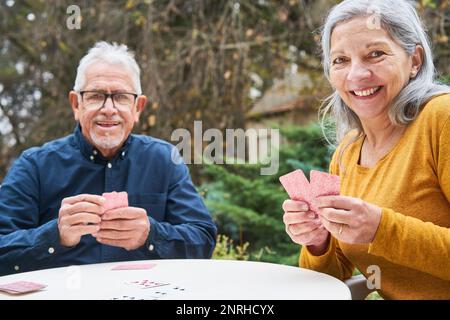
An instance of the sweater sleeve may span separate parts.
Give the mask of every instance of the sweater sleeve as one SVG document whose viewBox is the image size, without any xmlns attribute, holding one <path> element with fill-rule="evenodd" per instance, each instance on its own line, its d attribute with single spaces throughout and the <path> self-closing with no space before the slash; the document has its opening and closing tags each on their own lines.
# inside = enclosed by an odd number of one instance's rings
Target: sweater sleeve
<svg viewBox="0 0 450 320">
<path fill-rule="evenodd" d="M 330 236 L 330 243 L 328 247 L 327 252 L 320 256 L 316 256 L 312 255 L 306 246 L 303 247 L 300 256 L 299 263 L 300 267 L 301 267 L 325 273 L 330 275 L 341 280 L 345 280 L 351 277 L 353 273 L 354 267 L 352 263 L 346 258 L 339 246 L 339 241 L 332 236 Z"/>
<path fill-rule="evenodd" d="M 322 256 L 316 256 L 311 253 L 305 245 L 301 251 L 299 262 L 300 267 L 301 267 L 325 273 L 342 280 L 346 280 L 352 276 L 354 268 L 354 266 L 346 257 L 343 253 L 339 245 L 339 241 L 330 234 L 330 242 L 327 250 Z M 329 170 L 331 174 L 339 175 L 339 168 L 340 148 L 338 148 L 334 153 L 331 161 Z"/>
<path fill-rule="evenodd" d="M 440 226 L 411 217 L 402 214 L 388 208 L 383 208 L 380 226 L 375 236 L 374 240 L 369 247 L 369 253 L 380 256 L 394 263 L 424 272 L 445 280 L 450 280 L 450 270 L 449 266 L 450 256 L 450 228 Z M 447 120 L 440 135 L 438 145 L 437 174 L 441 190 L 450 203 L 450 119 Z"/>
</svg>

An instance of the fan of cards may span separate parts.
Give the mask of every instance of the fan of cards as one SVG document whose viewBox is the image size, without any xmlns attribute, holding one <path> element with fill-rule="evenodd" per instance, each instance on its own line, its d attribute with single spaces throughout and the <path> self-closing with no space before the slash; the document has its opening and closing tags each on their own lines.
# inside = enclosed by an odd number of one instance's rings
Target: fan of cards
<svg viewBox="0 0 450 320">
<path fill-rule="evenodd" d="M 312 170 L 310 172 L 310 180 L 309 182 L 302 170 L 299 169 L 278 178 L 292 200 L 302 201 L 307 203 L 311 211 L 317 212 L 317 208 L 313 207 L 312 200 L 320 196 L 335 195 L 340 195 L 340 177 L 323 172 Z"/>
</svg>

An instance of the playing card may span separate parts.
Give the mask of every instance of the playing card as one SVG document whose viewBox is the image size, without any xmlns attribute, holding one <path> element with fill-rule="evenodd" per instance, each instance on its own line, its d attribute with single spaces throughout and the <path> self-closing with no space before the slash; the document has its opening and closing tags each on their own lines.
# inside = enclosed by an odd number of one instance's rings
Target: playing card
<svg viewBox="0 0 450 320">
<path fill-rule="evenodd" d="M 184 297 L 186 292 L 187 291 L 185 287 L 179 286 L 170 286 L 172 287 L 168 288 L 169 298 L 172 299 L 173 299 L 180 296 L 180 297 Z M 167 290 L 167 287 L 166 288 Z"/>
<path fill-rule="evenodd" d="M 314 170 L 311 170 L 310 175 L 311 192 L 314 198 L 321 196 L 338 195 L 340 194 L 340 176 L 332 175 L 327 173 Z M 319 210 L 311 203 L 311 210 L 316 212 Z"/>
<path fill-rule="evenodd" d="M 115 296 L 110 300 L 150 300 L 173 299 L 185 299 L 185 294 L 187 290 L 182 286 L 176 285 L 172 285 L 169 283 L 160 283 L 148 280 L 141 280 L 137 281 L 126 282 L 127 286 L 128 285 L 134 286 L 139 289 L 151 289 L 149 290 L 141 290 L 130 293 Z"/>
<path fill-rule="evenodd" d="M 180 299 L 185 298 L 185 294 L 186 290 L 184 287 L 171 285 L 173 286 L 167 286 L 160 288 L 155 289 L 155 290 L 150 293 L 149 293 L 153 299 L 157 300 L 162 299 Z"/>
<path fill-rule="evenodd" d="M 310 181 L 312 193 L 314 198 L 316 197 L 330 195 L 340 195 L 340 177 L 336 175 L 332 175 L 327 173 L 314 170 L 311 170 L 310 175 Z"/>
<path fill-rule="evenodd" d="M 146 289 L 170 285 L 170 283 L 162 283 L 149 280 L 148 280 L 144 279 L 146 280 L 142 280 L 126 282 L 126 284 L 142 289 Z"/>
<path fill-rule="evenodd" d="M 128 196 L 127 192 L 114 192 L 116 191 L 108 193 L 103 193 L 102 196 L 107 200 L 104 204 L 105 211 L 107 211 L 113 209 L 124 207 L 128 207 Z"/>
<path fill-rule="evenodd" d="M 111 270 L 139 270 L 150 269 L 157 265 L 155 264 L 120 264 L 122 265 L 117 265 L 112 268 Z"/>
<path fill-rule="evenodd" d="M 140 300 L 135 298 L 137 297 L 133 296 L 123 295 L 121 296 L 117 296 L 110 299 L 113 300 Z"/>
<path fill-rule="evenodd" d="M 311 202 L 312 198 L 310 187 L 310 185 L 307 179 L 302 170 L 296 170 L 292 172 L 282 176 L 279 179 L 281 183 L 287 192 L 289 196 L 292 200 L 303 201 L 307 202 L 308 204 Z"/>
<path fill-rule="evenodd" d="M 39 283 L 38 283 L 26 281 L 16 281 L 18 282 L 14 282 L 6 284 L 0 285 L 0 291 L 3 291 L 12 294 L 22 294 L 37 291 L 42 289 L 46 287 L 47 286 Z"/>
<path fill-rule="evenodd" d="M 122 295 L 120 296 L 116 296 L 110 299 L 111 300 L 155 300 L 157 299 L 151 296 L 132 295 Z"/>
</svg>

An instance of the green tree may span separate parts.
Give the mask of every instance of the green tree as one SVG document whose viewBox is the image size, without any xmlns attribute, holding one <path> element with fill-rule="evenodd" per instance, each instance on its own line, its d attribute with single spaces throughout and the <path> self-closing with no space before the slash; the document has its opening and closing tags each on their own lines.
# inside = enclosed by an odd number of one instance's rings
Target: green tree
<svg viewBox="0 0 450 320">
<path fill-rule="evenodd" d="M 264 82 L 258 87 L 261 91 L 270 86 L 273 78 L 281 76 L 288 65 L 295 63 L 306 68 L 319 69 L 318 61 L 313 57 L 316 49 L 312 31 L 322 22 L 319 13 L 323 4 L 335 2 L 330 0 L 317 4 L 313 1 L 269 0 L 265 1 L 205 0 L 158 0 L 79 1 L 63 0 L 54 1 L 34 0 L 8 1 L 0 0 L 0 100 L 2 107 L 0 111 L 0 180 L 14 157 L 24 149 L 70 133 L 75 125 L 67 99 L 67 93 L 73 86 L 78 61 L 96 41 L 102 40 L 126 43 L 134 50 L 141 69 L 143 91 L 151 98 L 136 132 L 168 139 L 175 128 L 192 128 L 194 120 L 202 120 L 205 128 L 234 128 L 245 127 L 245 114 L 255 102 L 248 95 L 254 85 L 253 74 L 257 74 Z M 81 29 L 69 29 L 66 24 L 68 17 L 67 8 L 74 4 L 78 5 L 82 13 Z M 25 112 L 25 101 L 29 101 L 31 112 Z"/>
</svg>

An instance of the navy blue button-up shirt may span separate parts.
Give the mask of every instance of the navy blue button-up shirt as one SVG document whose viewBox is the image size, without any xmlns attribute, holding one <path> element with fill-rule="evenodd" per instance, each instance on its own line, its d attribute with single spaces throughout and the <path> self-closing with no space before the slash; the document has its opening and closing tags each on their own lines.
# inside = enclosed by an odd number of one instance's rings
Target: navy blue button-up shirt
<svg viewBox="0 0 450 320">
<path fill-rule="evenodd" d="M 41 147 L 28 149 L 15 161 L 0 187 L 0 275 L 71 265 L 131 260 L 177 258 L 210 258 L 215 245 L 216 227 L 201 198 L 196 191 L 192 182 L 186 164 L 171 160 L 175 147 L 166 142 L 150 137 L 131 134 L 121 149 L 113 159 L 107 161 L 83 136 L 79 125 L 72 135 L 47 143 Z M 64 247 L 60 243 L 57 221 L 62 198 L 85 193 L 98 195 L 113 191 L 128 191 L 129 205 L 146 209 L 149 218 L 150 232 L 146 244 L 140 248 L 128 251 L 122 248 L 100 244 L 90 235 L 83 236 L 79 244 L 73 247 Z"/>
</svg>

